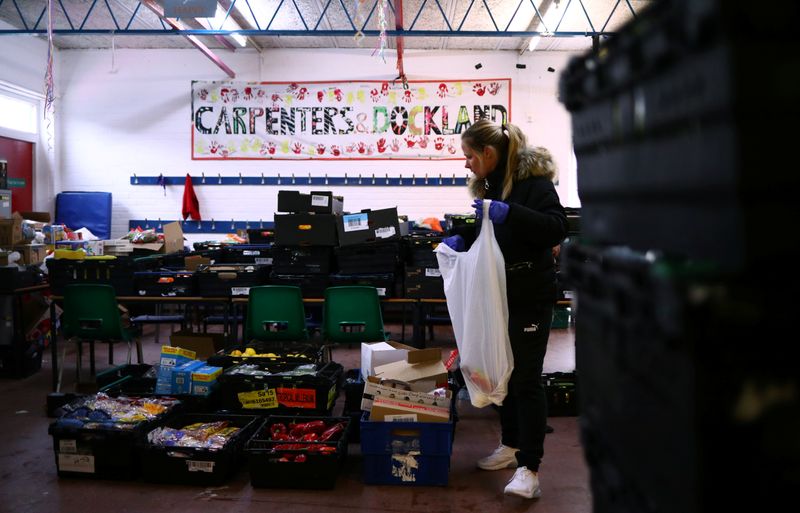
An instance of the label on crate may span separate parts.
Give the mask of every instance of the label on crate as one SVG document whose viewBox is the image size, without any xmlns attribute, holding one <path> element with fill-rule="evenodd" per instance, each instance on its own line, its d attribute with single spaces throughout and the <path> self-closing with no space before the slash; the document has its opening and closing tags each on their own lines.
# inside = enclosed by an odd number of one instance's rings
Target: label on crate
<svg viewBox="0 0 800 513">
<path fill-rule="evenodd" d="M 206 461 L 186 460 L 188 472 L 203 472 L 212 473 L 214 466 L 214 461 Z"/>
<path fill-rule="evenodd" d="M 396 231 L 394 227 L 382 227 L 375 230 L 375 234 L 376 238 L 389 238 L 395 235 Z"/>
<path fill-rule="evenodd" d="M 563 294 L 566 299 L 573 299 L 574 297 L 574 292 L 571 290 L 565 290 L 564 289 Z"/>
<path fill-rule="evenodd" d="M 316 408 L 316 389 L 277 388 L 277 396 L 279 404 L 283 406 L 297 408 L 313 409 Z"/>
<path fill-rule="evenodd" d="M 73 454 L 77 453 L 77 441 L 73 439 L 63 439 L 59 441 L 59 452 L 66 454 Z"/>
<path fill-rule="evenodd" d="M 364 213 L 357 214 L 353 214 L 347 215 L 342 216 L 343 226 L 344 231 L 347 232 L 365 230 L 369 229 L 368 222 L 368 214 Z"/>
<path fill-rule="evenodd" d="M 406 454 L 392 454 L 392 476 L 398 478 L 403 482 L 416 482 L 416 473 L 419 468 L 420 464 L 417 458 L 420 454 L 419 451 L 412 451 Z"/>
<path fill-rule="evenodd" d="M 58 468 L 60 471 L 86 473 L 95 473 L 95 459 L 93 455 L 85 454 L 70 454 L 58 453 Z"/>
<path fill-rule="evenodd" d="M 329 389 L 326 409 L 330 410 L 333 406 L 334 403 L 337 396 L 337 391 L 336 384 L 335 384 Z"/>
<path fill-rule="evenodd" d="M 249 294 L 250 287 L 232 287 L 231 290 L 231 295 L 234 296 L 240 295 L 244 296 L 248 296 Z"/>
<path fill-rule="evenodd" d="M 319 207 L 327 207 L 329 203 L 329 197 L 325 195 L 311 195 L 311 205 Z"/>
<path fill-rule="evenodd" d="M 278 407 L 278 401 L 276 391 L 275 389 L 271 389 L 267 390 L 259 390 L 247 392 L 241 392 L 237 394 L 238 398 L 244 409 L 269 409 Z"/>
<path fill-rule="evenodd" d="M 425 276 L 428 277 L 441 277 L 441 270 L 437 268 L 425 268 Z"/>
<path fill-rule="evenodd" d="M 271 257 L 262 257 L 260 258 L 256 258 L 254 259 L 254 263 L 258 265 L 272 265 L 273 263 L 273 258 Z"/>
<path fill-rule="evenodd" d="M 378 296 L 386 296 L 386 288 L 376 288 Z"/>
</svg>

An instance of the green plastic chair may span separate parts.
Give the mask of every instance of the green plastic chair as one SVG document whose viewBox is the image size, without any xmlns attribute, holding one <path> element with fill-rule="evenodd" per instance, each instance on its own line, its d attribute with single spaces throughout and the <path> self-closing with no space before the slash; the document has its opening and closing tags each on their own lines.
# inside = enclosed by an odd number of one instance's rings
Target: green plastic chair
<svg viewBox="0 0 800 513">
<path fill-rule="evenodd" d="M 245 342 L 254 340 L 271 342 L 294 341 L 303 341 L 308 340 L 305 312 L 302 296 L 301 289 L 295 286 L 265 285 L 250 288 L 245 329 Z"/>
<path fill-rule="evenodd" d="M 328 358 L 330 358 L 332 346 L 336 344 L 387 341 L 387 336 L 384 327 L 379 296 L 375 287 L 363 286 L 338 286 L 325 289 L 323 311 L 322 334 L 327 350 Z"/>
<path fill-rule="evenodd" d="M 77 344 L 76 378 L 80 383 L 82 360 L 82 346 L 84 341 L 89 341 L 90 357 L 90 375 L 95 376 L 95 365 L 94 342 L 99 341 L 108 343 L 109 353 L 109 366 L 114 364 L 113 344 L 117 342 L 126 342 L 128 346 L 127 364 L 131 362 L 132 341 L 136 344 L 138 363 L 142 363 L 143 359 L 141 341 L 137 336 L 135 327 L 127 328 L 122 325 L 114 288 L 110 285 L 100 284 L 71 284 L 64 288 L 64 306 L 61 324 L 64 338 L 74 340 Z"/>
</svg>

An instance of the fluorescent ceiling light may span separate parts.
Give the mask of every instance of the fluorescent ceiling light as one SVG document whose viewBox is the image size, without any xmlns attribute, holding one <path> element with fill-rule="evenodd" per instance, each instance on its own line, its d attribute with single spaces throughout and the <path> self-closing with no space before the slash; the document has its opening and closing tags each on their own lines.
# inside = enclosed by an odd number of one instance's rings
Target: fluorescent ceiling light
<svg viewBox="0 0 800 513">
<path fill-rule="evenodd" d="M 241 28 L 229 15 L 226 19 L 227 12 L 220 6 L 218 4 L 215 17 L 211 19 L 205 18 L 198 18 L 198 21 L 210 30 L 225 30 L 234 31 L 241 30 Z M 245 47 L 247 42 L 246 37 L 233 31 L 230 35 L 241 47 Z"/>
<path fill-rule="evenodd" d="M 534 51 L 540 42 L 542 37 L 551 37 L 553 32 L 558 24 L 563 13 L 563 11 L 559 9 L 559 3 L 554 1 L 549 6 L 547 10 L 543 15 L 543 19 L 540 21 L 540 25 L 543 30 L 538 30 L 543 34 L 531 37 L 528 46 L 528 51 Z M 539 6 L 539 13 L 541 14 L 542 10 Z"/>
</svg>

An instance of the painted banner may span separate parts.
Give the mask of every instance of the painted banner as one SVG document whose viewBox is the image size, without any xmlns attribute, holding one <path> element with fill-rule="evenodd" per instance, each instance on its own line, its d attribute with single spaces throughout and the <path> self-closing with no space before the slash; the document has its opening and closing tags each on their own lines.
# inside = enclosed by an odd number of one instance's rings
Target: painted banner
<svg viewBox="0 0 800 513">
<path fill-rule="evenodd" d="M 261 159 L 461 159 L 460 134 L 476 120 L 485 117 L 498 123 L 509 122 L 511 79 L 445 81 L 408 81 L 405 88 L 402 83 L 374 81 L 289 83 L 285 82 L 192 82 L 192 156 L 193 160 L 242 159 L 254 160 Z"/>
</svg>

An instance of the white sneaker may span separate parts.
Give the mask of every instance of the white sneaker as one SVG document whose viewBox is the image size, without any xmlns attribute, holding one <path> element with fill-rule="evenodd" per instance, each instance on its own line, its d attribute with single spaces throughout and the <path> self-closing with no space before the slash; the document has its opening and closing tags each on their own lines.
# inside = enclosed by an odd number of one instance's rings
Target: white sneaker
<svg viewBox="0 0 800 513">
<path fill-rule="evenodd" d="M 518 496 L 529 499 L 541 497 L 541 489 L 539 484 L 538 473 L 530 471 L 527 467 L 523 466 L 518 468 L 512 478 L 504 489 L 504 494 Z"/>
<path fill-rule="evenodd" d="M 518 449 L 513 448 L 506 446 L 501 443 L 498 448 L 494 450 L 492 454 L 477 461 L 477 466 L 484 470 L 498 470 L 506 468 L 513 468 L 517 467 L 517 461 L 515 455 Z"/>
</svg>

